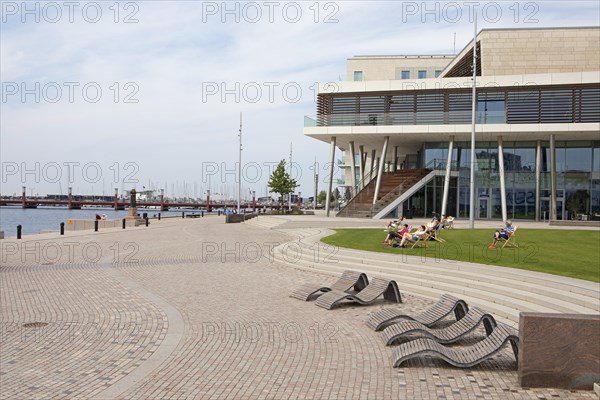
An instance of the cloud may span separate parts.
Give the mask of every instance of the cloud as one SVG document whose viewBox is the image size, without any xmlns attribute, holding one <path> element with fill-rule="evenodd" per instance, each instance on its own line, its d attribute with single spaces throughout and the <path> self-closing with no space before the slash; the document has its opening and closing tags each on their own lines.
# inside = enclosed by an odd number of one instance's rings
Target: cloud
<svg viewBox="0 0 600 400">
<path fill-rule="evenodd" d="M 62 18 L 56 23 L 45 22 L 42 8 L 38 24 L 28 14 L 26 23 L 21 22 L 22 15 L 3 15 L 0 72 L 3 83 L 23 83 L 30 89 L 39 82 L 42 98 L 38 103 L 30 93 L 23 103 L 20 92 L 1 103 L 0 138 L 2 161 L 22 163 L 75 161 L 101 163 L 105 168 L 116 163 L 135 162 L 139 167 L 140 181 L 170 186 L 176 181 L 207 187 L 202 178 L 202 163 L 225 163 L 225 168 L 233 169 L 236 161 L 240 111 L 244 113 L 244 161 L 262 164 L 289 158 L 290 142 L 294 143 L 294 160 L 303 167 L 300 191 L 312 194 L 312 165 L 316 158 L 322 167 L 327 161 L 329 146 L 303 136 L 303 117 L 315 114 L 315 83 L 345 79 L 345 62 L 348 57 L 361 54 L 393 54 L 452 53 L 455 31 L 458 51 L 471 39 L 472 27 L 462 6 L 463 17 L 455 23 L 434 20 L 432 14 L 423 22 L 422 15 L 406 16 L 407 2 L 281 2 L 270 11 L 266 2 L 120 2 L 117 15 L 113 3 L 102 3 L 102 17 L 94 24 L 82 11 L 84 2 L 76 9 L 71 23 L 64 8 Z M 540 3 L 535 26 L 598 25 L 598 5 L 592 2 L 564 3 Z M 519 3 L 520 13 L 516 22 L 508 3 L 501 3 L 505 14 L 498 22 L 481 20 L 480 27 L 524 27 L 525 3 Z M 58 192 L 58 184 L 29 182 L 40 192 Z M 64 91 L 61 100 L 55 103 L 47 101 L 56 82 Z M 20 191 L 21 181 L 3 182 L 2 192 Z M 249 188 L 262 188 L 267 178 L 265 169 L 262 181 L 244 183 Z M 68 101 L 68 82 L 76 82 L 73 102 Z M 219 185 L 235 187 L 229 173 Z M 100 181 L 95 188 L 81 184 L 81 190 L 99 192 Z M 103 92 L 97 102 L 92 102 L 96 86 Z M 295 14 L 298 4 L 302 14 Z M 89 93 L 82 91 L 87 83 Z"/>
</svg>

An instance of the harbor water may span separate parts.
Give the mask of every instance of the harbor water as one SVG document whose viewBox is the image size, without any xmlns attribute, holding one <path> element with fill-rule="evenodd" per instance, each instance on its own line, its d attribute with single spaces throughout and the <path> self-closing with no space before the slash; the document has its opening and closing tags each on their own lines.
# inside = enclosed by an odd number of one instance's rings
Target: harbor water
<svg viewBox="0 0 600 400">
<path fill-rule="evenodd" d="M 58 231 L 60 228 L 60 223 L 65 222 L 70 219 L 90 220 L 94 220 L 97 214 L 105 214 L 108 220 L 121 219 L 127 216 L 127 210 L 122 210 L 116 211 L 111 208 L 92 207 L 88 208 L 70 210 L 65 207 L 41 207 L 28 209 L 24 209 L 20 207 L 4 206 L 0 208 L 0 226 L 4 231 L 5 237 L 12 237 L 16 236 L 17 225 L 22 225 L 22 235 L 38 234 L 41 231 L 51 230 Z M 197 213 L 201 211 L 197 210 L 180 210 L 160 211 L 156 209 L 143 209 L 138 209 L 138 214 L 148 213 L 148 217 L 153 217 L 160 212 L 162 217 L 168 217 L 181 216 L 182 211 L 186 213 Z"/>
</svg>

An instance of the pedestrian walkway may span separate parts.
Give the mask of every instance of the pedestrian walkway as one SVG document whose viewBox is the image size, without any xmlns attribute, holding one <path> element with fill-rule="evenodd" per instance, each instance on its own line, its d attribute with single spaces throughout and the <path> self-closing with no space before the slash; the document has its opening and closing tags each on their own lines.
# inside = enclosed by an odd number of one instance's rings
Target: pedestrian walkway
<svg viewBox="0 0 600 400">
<path fill-rule="evenodd" d="M 304 282 L 331 283 L 333 270 L 309 268 L 277 254 L 287 243 L 290 257 L 294 246 L 310 247 L 328 224 L 315 217 L 322 227 L 312 228 L 310 220 L 302 229 L 292 225 L 301 221 L 262 216 L 242 224 L 227 224 L 217 216 L 190 220 L 176 219 L 155 221 L 148 227 L 113 229 L 97 232 L 68 232 L 64 237 L 52 233 L 2 240 L 0 278 L 0 399 L 82 398 L 101 399 L 164 399 L 168 398 L 255 399 L 463 399 L 467 398 L 514 399 L 562 398 L 567 399 L 596 399 L 594 392 L 520 388 L 517 384 L 516 364 L 508 349 L 474 368 L 461 370 L 435 359 L 412 360 L 398 369 L 391 368 L 391 350 L 365 323 L 368 313 L 386 305 L 382 300 L 372 307 L 345 306 L 329 311 L 289 297 L 291 291 Z M 413 313 L 432 304 L 432 298 L 405 288 L 401 309 Z M 484 333 L 478 331 L 465 342 L 476 341 Z"/>
</svg>

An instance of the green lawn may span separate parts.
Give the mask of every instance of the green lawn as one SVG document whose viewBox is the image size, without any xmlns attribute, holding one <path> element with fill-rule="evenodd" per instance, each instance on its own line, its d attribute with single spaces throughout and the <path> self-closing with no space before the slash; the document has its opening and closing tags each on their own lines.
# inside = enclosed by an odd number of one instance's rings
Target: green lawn
<svg viewBox="0 0 600 400">
<path fill-rule="evenodd" d="M 488 248 L 493 236 L 493 230 L 443 230 L 440 235 L 447 241 L 443 243 L 428 241 L 428 248 L 402 249 L 389 247 L 383 244 L 386 234 L 382 229 L 336 229 L 336 234 L 323 238 L 322 242 L 336 246 L 378 252 L 413 255 L 432 259 L 439 258 L 444 259 L 510 267 L 527 270 L 543 272 L 596 282 L 600 282 L 600 231 L 562 230 L 539 229 L 531 230 L 518 230 L 517 239 L 520 248 L 500 248 L 501 244 L 495 249 Z"/>
</svg>

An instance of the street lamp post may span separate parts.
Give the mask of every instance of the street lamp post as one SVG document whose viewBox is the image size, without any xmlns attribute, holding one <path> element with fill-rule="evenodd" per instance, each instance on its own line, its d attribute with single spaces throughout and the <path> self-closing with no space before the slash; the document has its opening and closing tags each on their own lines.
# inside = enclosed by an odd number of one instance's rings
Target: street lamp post
<svg viewBox="0 0 600 400">
<path fill-rule="evenodd" d="M 240 111 L 240 117 L 239 140 L 239 155 L 238 172 L 238 176 L 237 199 L 237 213 L 240 214 L 241 210 L 240 211 L 241 205 L 241 181 L 242 177 L 241 174 L 242 152 L 242 114 Z"/>
</svg>

